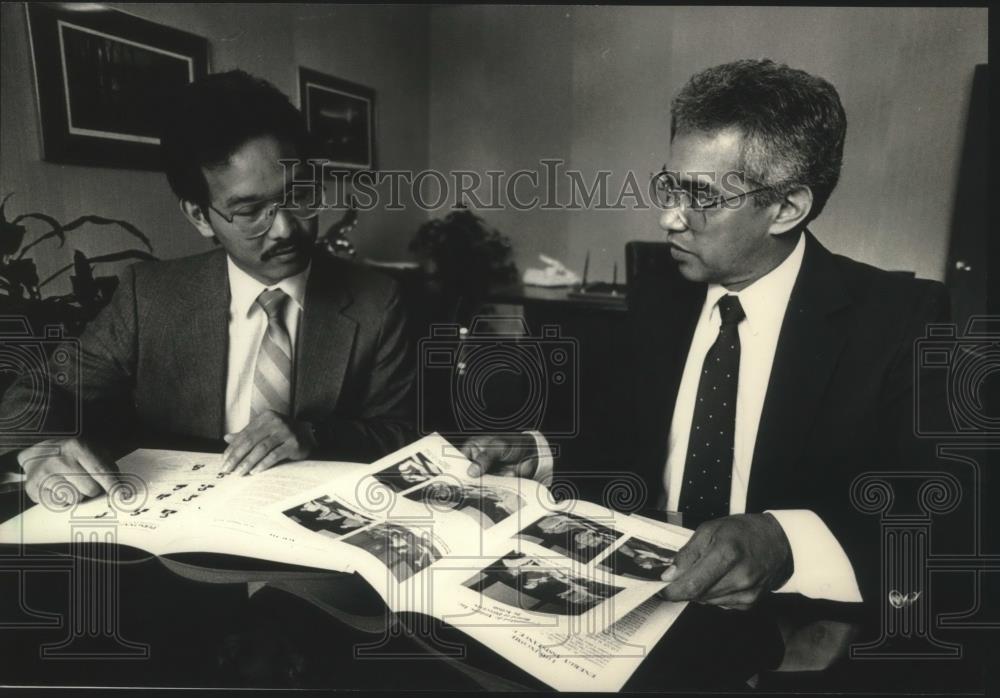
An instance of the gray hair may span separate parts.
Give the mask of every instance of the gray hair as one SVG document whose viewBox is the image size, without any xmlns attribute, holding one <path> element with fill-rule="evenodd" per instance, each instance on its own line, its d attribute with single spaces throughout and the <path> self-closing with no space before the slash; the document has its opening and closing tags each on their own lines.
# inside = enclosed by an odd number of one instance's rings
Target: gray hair
<svg viewBox="0 0 1000 698">
<path fill-rule="evenodd" d="M 767 59 L 744 59 L 706 69 L 692 76 L 671 103 L 671 141 L 680 131 L 699 131 L 710 133 L 727 128 L 737 128 L 743 137 L 740 165 L 746 176 L 769 189 L 754 195 L 757 205 L 764 206 L 778 202 L 791 187 L 807 185 L 813 193 L 813 205 L 806 222 L 819 215 L 837 184 L 840 174 L 847 123 L 845 113 L 836 89 L 824 79 Z"/>
</svg>

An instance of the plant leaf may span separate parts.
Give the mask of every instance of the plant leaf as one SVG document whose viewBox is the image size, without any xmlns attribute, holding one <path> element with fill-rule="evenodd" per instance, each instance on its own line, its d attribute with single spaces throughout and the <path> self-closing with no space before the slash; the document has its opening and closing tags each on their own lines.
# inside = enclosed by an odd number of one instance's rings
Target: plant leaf
<svg viewBox="0 0 1000 698">
<path fill-rule="evenodd" d="M 25 253 L 40 242 L 51 237 L 59 237 L 60 241 L 60 248 L 65 242 L 65 237 L 62 224 L 52 217 L 42 213 L 34 212 L 18 215 L 13 222 L 18 223 L 22 220 L 29 218 L 40 220 L 48 224 L 51 228 L 51 230 L 24 248 L 20 253 L 19 258 L 23 258 Z"/>
<path fill-rule="evenodd" d="M 94 291 L 91 300 L 91 305 L 87 308 L 95 316 L 97 311 L 109 302 L 112 296 L 119 284 L 119 278 L 116 276 L 108 276 L 94 278 Z"/>
<path fill-rule="evenodd" d="M 54 226 L 53 230 L 41 236 L 23 249 L 18 257 L 23 257 L 28 250 L 38 244 L 53 237 L 57 236 L 64 241 L 64 233 L 78 228 L 88 223 L 99 225 L 117 225 L 142 241 L 148 250 L 152 251 L 152 247 L 148 237 L 130 223 L 124 220 L 112 219 L 94 215 L 84 215 L 64 225 L 47 216 L 42 219 Z M 21 218 L 27 216 L 40 217 L 44 214 L 24 214 Z"/>
<path fill-rule="evenodd" d="M 9 256 L 14 254 L 22 244 L 26 231 L 25 227 L 3 220 L 0 224 L 0 256 Z"/>
<path fill-rule="evenodd" d="M 0 203 L 0 256 L 6 256 L 13 255 L 18 249 L 22 243 L 26 231 L 24 226 L 17 225 L 17 220 L 12 221 L 8 221 L 6 216 L 5 209 L 6 202 L 13 194 L 13 192 L 6 195 Z"/>
<path fill-rule="evenodd" d="M 147 261 L 156 261 L 157 257 L 145 251 L 137 249 L 132 249 L 88 258 L 91 265 L 103 262 L 107 262 L 120 261 L 128 259 L 135 259 Z"/>
<path fill-rule="evenodd" d="M 28 297 L 36 298 L 39 296 L 37 271 L 33 260 L 29 259 L 14 260 L 7 264 L 0 266 L 0 276 L 6 283 L 8 293 L 11 297 L 24 298 L 26 292 Z"/>
<path fill-rule="evenodd" d="M 142 242 L 151 253 L 153 247 L 147 236 L 136 227 L 130 223 L 124 220 L 107 218 L 95 215 L 86 215 L 78 218 L 63 226 L 64 230 L 69 231 L 88 223 L 99 225 L 118 225 Z"/>
<path fill-rule="evenodd" d="M 88 303 L 95 294 L 94 281 L 89 260 L 81 251 L 77 250 L 74 253 L 73 269 L 75 274 L 71 277 L 71 284 L 73 289 L 73 293 L 82 304 Z"/>
<path fill-rule="evenodd" d="M 103 262 L 119 261 L 127 259 L 134 259 L 156 261 L 156 257 L 142 250 L 134 249 L 94 257 L 87 259 L 90 265 Z M 74 268 L 74 264 L 68 264 L 57 271 L 38 284 L 39 289 L 44 286 L 70 269 Z"/>
<path fill-rule="evenodd" d="M 93 278 L 90 270 L 90 264 L 88 258 L 83 253 L 78 250 L 74 250 L 74 270 L 77 276 L 82 278 L 91 279 Z"/>
</svg>

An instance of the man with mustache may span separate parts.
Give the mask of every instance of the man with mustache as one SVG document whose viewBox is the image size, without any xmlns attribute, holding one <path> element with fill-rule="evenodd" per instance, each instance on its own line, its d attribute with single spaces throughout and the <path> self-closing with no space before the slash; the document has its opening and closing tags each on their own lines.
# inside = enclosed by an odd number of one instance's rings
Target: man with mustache
<svg viewBox="0 0 1000 698">
<path fill-rule="evenodd" d="M 773 590 L 844 602 L 880 602 L 881 533 L 878 519 L 852 504 L 852 482 L 869 471 L 922 469 L 934 462 L 933 446 L 913 436 L 914 401 L 929 409 L 945 405 L 942 383 L 928 374 L 915 381 L 914 341 L 925 335 L 927 323 L 947 321 L 948 301 L 944 285 L 888 272 L 828 252 L 806 228 L 823 210 L 839 179 L 847 121 L 837 90 L 825 80 L 768 60 L 741 60 L 707 69 L 692 77 L 672 101 L 669 162 L 653 182 L 661 203 L 660 222 L 676 264 L 675 273 L 644 279 L 629 296 L 629 313 L 634 322 L 635 377 L 634 438 L 622 446 L 624 460 L 644 481 L 652 506 L 682 512 L 695 533 L 665 573 L 665 597 L 745 610 Z M 462 449 L 476 463 L 470 471 L 533 476 L 545 447 L 527 435 L 472 437 Z"/>
<path fill-rule="evenodd" d="M 197 233 L 219 245 L 216 250 L 182 259 L 138 264 L 125 271 L 112 301 L 81 335 L 82 371 L 66 383 L 78 388 L 83 407 L 81 438 L 44 441 L 17 454 L 29 496 L 35 501 L 64 478 L 86 496 L 96 495 L 114 485 L 114 466 L 101 447 L 154 438 L 225 440 L 223 470 L 248 476 L 285 461 L 316 457 L 370 462 L 412 440 L 414 363 L 404 328 L 404 317 L 397 285 L 377 273 L 315 251 L 321 190 L 306 159 L 314 156 L 301 114 L 275 86 L 237 70 L 209 76 L 186 87 L 173 101 L 161 141 L 164 168 L 183 215 Z M 30 380 L 21 380 L 6 393 L 0 413 L 16 413 L 23 401 L 34 399 Z M 55 423 L 61 415 L 54 403 L 48 417 Z M 294 167 L 284 167 L 281 160 L 302 161 Z"/>
</svg>

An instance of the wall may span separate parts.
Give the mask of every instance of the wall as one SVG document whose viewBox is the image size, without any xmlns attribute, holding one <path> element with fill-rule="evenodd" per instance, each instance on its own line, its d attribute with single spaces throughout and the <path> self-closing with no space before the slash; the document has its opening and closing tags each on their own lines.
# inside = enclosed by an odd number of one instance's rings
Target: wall
<svg viewBox="0 0 1000 698">
<path fill-rule="evenodd" d="M 515 172 L 521 169 L 537 170 L 541 158 L 566 158 L 573 145 L 575 111 L 573 82 L 568 78 L 573 69 L 574 49 L 571 12 L 564 7 L 458 6 L 432 9 L 430 27 L 430 166 L 441 173 L 462 170 Z M 570 222 L 567 212 L 542 210 L 520 211 L 506 208 L 494 211 L 479 211 L 485 220 L 512 238 L 522 268 L 540 252 L 563 255 Z M 488 183 L 476 190 L 481 200 L 491 201 Z M 532 187 L 520 187 L 519 195 L 529 199 Z"/>
<path fill-rule="evenodd" d="M 428 91 L 427 9 L 414 6 L 349 6 L 203 3 L 175 4 L 113 3 L 115 7 L 153 21 L 201 35 L 210 41 L 210 70 L 219 71 L 239 67 L 272 81 L 298 103 L 298 64 L 373 87 L 377 91 L 378 155 L 381 166 L 402 169 L 422 169 L 427 165 Z M 167 258 L 197 252 L 210 247 L 182 218 L 162 173 L 58 165 L 41 161 L 37 117 L 24 7 L 19 3 L 3 3 L 0 36 L 2 46 L 0 166 L 0 192 L 16 191 L 8 206 L 11 214 L 39 209 L 64 221 L 86 212 L 127 219 L 151 236 L 157 256 Z M 400 258 L 413 231 L 427 218 L 425 213 L 409 205 L 404 211 L 375 211 L 362 215 L 354 237 L 363 255 L 379 258 Z M 52 247 L 38 261 L 42 277 L 71 260 L 73 246 L 90 255 L 135 246 L 131 237 L 112 229 L 83 229 L 63 251 Z M 321 217 L 321 228 L 339 217 L 333 211 Z M 46 291 L 67 292 L 67 278 Z"/>
<path fill-rule="evenodd" d="M 885 268 L 914 270 L 921 277 L 943 279 L 959 158 L 974 65 L 987 61 L 986 9 L 898 8 L 639 7 L 449 7 L 432 8 L 430 24 L 431 109 L 430 160 L 433 167 L 483 169 L 540 168 L 539 157 L 559 157 L 589 178 L 598 169 L 610 169 L 619 187 L 630 170 L 641 181 L 662 166 L 668 150 L 669 99 L 696 70 L 741 57 L 769 57 L 826 77 L 838 88 L 850 121 L 842 180 L 822 217 L 811 226 L 822 242 L 832 249 Z M 623 244 L 630 239 L 662 239 L 654 211 L 506 211 L 482 214 L 514 239 L 520 266 L 535 265 L 538 251 L 552 253 L 579 271 L 587 249 L 591 252 L 591 279 L 610 279 L 613 262 L 623 263 Z"/>
<path fill-rule="evenodd" d="M 541 158 L 560 158 L 589 178 L 598 168 L 614 171 L 612 194 L 631 170 L 641 180 L 661 166 L 667 154 L 669 98 L 696 70 L 740 56 L 769 56 L 827 77 L 839 88 L 850 122 L 842 182 L 814 230 L 830 248 L 886 268 L 913 270 L 924 277 L 943 278 L 959 156 L 974 64 L 986 61 L 986 9 L 896 8 L 490 6 L 341 6 L 290 4 L 118 4 L 123 10 L 209 38 L 213 71 L 239 66 L 271 80 L 297 100 L 297 64 L 373 86 L 378 92 L 380 166 L 387 169 L 539 169 Z M 128 219 L 152 235 L 158 255 L 169 258 L 207 248 L 181 218 L 162 174 L 41 163 L 36 111 L 23 5 L 2 5 L 0 88 L 0 192 L 16 191 L 9 211 L 43 210 L 63 220 L 87 212 Z M 536 210 L 483 212 L 485 219 L 513 238 L 521 268 L 536 264 L 539 251 L 553 254 L 579 270 L 589 249 L 592 279 L 610 279 L 612 263 L 623 261 L 622 247 L 628 239 L 660 239 L 653 211 Z M 377 210 L 363 215 L 355 237 L 363 256 L 404 259 L 409 238 L 428 213 L 409 205 L 402 211 Z M 43 275 L 69 261 L 73 245 L 90 255 L 133 245 L 126 235 L 110 229 L 79 235 L 66 250 L 53 250 L 40 263 Z M 336 216 L 324 213 L 324 227 Z"/>
</svg>

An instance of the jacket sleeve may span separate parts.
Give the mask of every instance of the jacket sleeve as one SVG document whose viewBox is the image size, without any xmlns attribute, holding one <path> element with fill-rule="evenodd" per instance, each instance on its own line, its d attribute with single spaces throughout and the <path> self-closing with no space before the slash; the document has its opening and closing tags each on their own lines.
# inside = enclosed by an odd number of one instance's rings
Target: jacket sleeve
<svg viewBox="0 0 1000 698">
<path fill-rule="evenodd" d="M 123 272 L 119 285 L 110 302 L 85 329 L 79 338 L 67 339 L 51 352 L 44 369 L 22 373 L 4 393 L 0 402 L 0 421 L 6 424 L 21 421 L 15 428 L 17 439 L 0 440 L 0 453 L 7 453 L 50 438 L 82 436 L 95 438 L 114 433 L 127 433 L 130 416 L 130 403 L 136 359 L 135 273 L 131 267 Z"/>
<path fill-rule="evenodd" d="M 930 369 L 917 360 L 918 339 L 926 336 L 928 324 L 948 322 L 950 315 L 950 305 L 947 290 L 941 283 L 928 282 L 919 294 L 903 330 L 898 347 L 887 368 L 880 392 L 876 430 L 882 436 L 875 441 L 875 448 L 856 471 L 859 477 L 871 472 L 923 473 L 941 468 L 936 452 L 937 441 L 920 436 L 915 421 L 917 413 L 929 414 L 947 410 L 945 375 L 943 371 Z M 841 500 L 816 512 L 841 544 L 854 569 L 863 600 L 867 602 L 876 601 L 881 591 L 882 549 L 881 542 L 881 523 L 879 515 L 859 510 L 857 505 Z"/>
</svg>

